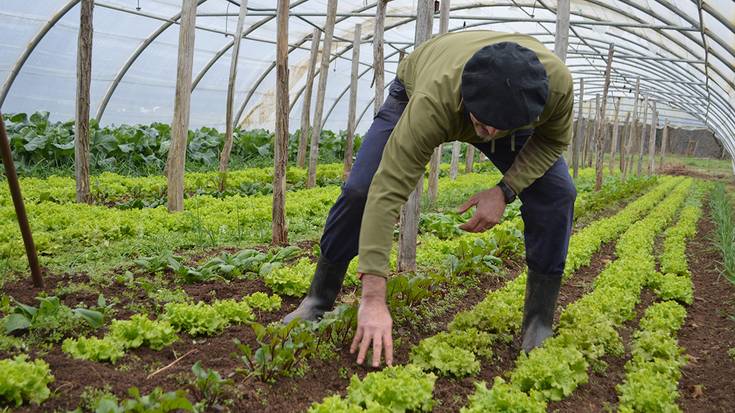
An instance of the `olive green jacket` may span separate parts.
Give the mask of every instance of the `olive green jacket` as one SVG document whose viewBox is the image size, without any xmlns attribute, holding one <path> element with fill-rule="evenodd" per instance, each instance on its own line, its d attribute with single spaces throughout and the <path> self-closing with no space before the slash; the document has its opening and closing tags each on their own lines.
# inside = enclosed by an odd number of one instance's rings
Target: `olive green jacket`
<svg viewBox="0 0 735 413">
<path fill-rule="evenodd" d="M 465 31 L 438 36 L 422 44 L 399 64 L 397 76 L 406 88 L 409 101 L 385 147 L 381 161 L 370 187 L 361 225 L 359 245 L 359 272 L 387 277 L 389 270 L 389 256 L 392 245 L 393 228 L 400 210 L 423 173 L 434 149 L 440 144 L 455 140 L 473 143 L 484 142 L 478 137 L 461 101 L 460 91 L 461 77 L 464 65 L 475 52 L 486 45 L 506 41 L 515 42 L 534 51 L 545 68 L 549 79 L 549 94 L 543 111 L 536 121 L 517 129 L 534 128 L 534 133 L 519 152 L 513 164 L 504 176 L 504 181 L 518 194 L 547 171 L 561 155 L 572 138 L 573 84 L 571 76 L 565 64 L 540 42 L 526 35 L 485 31 Z M 498 132 L 496 139 L 507 136 L 515 130 Z"/>
</svg>

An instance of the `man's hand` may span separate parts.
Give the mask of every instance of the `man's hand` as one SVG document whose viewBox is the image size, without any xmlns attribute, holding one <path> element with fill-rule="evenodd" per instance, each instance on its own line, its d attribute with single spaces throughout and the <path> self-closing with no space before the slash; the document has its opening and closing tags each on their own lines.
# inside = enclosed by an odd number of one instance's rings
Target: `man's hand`
<svg viewBox="0 0 735 413">
<path fill-rule="evenodd" d="M 379 367 L 383 348 L 385 349 L 385 361 L 388 366 L 392 366 L 393 356 L 392 329 L 392 320 L 386 302 L 386 278 L 367 274 L 363 274 L 361 278 L 363 283 L 362 296 L 358 313 L 358 320 L 357 329 L 350 350 L 353 354 L 359 348 L 357 363 L 362 365 L 371 342 L 373 347 L 372 366 Z"/>
<path fill-rule="evenodd" d="M 491 228 L 500 222 L 506 206 L 505 199 L 501 189 L 497 186 L 492 188 L 478 193 L 474 195 L 466 202 L 458 208 L 458 213 L 463 213 L 473 206 L 476 206 L 476 210 L 472 218 L 458 228 L 470 232 L 482 232 Z"/>
</svg>

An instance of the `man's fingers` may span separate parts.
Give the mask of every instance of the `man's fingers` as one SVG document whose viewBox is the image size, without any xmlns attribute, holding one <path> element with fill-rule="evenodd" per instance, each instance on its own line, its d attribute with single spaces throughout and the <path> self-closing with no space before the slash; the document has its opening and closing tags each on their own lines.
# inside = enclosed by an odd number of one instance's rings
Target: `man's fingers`
<svg viewBox="0 0 735 413">
<path fill-rule="evenodd" d="M 467 211 L 468 209 L 477 204 L 477 201 L 474 196 L 460 206 L 458 207 L 457 212 L 461 214 Z"/>
<path fill-rule="evenodd" d="M 357 349 L 359 343 L 362 338 L 363 334 L 363 329 L 362 327 L 358 327 L 356 332 L 352 343 L 350 349 L 350 354 L 354 353 Z"/>
<path fill-rule="evenodd" d="M 378 368 L 380 365 L 383 341 L 382 343 L 382 337 L 380 334 L 376 334 L 373 338 L 373 347 L 372 366 Z"/>
<path fill-rule="evenodd" d="M 383 343 L 385 350 L 385 357 L 386 363 L 389 367 L 392 366 L 393 358 L 393 348 L 392 335 L 389 330 L 383 339 Z"/>
<path fill-rule="evenodd" d="M 461 225 L 459 228 L 466 231 L 471 232 L 477 232 L 478 225 L 482 224 L 481 223 L 481 219 L 476 213 L 473 217 L 469 219 L 466 223 Z"/>
<path fill-rule="evenodd" d="M 364 360 L 371 341 L 373 339 L 373 335 L 372 330 L 364 334 L 361 342 L 359 352 L 357 358 L 357 363 L 361 365 Z"/>
</svg>

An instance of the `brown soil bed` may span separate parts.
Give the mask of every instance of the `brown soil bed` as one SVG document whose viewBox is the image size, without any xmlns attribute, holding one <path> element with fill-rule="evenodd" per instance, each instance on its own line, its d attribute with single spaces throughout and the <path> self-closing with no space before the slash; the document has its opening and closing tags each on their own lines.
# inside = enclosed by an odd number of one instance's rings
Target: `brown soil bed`
<svg viewBox="0 0 735 413">
<path fill-rule="evenodd" d="M 697 235 L 688 245 L 687 256 L 694 285 L 695 295 L 694 303 L 688 307 L 688 314 L 684 325 L 678 336 L 680 346 L 684 347 L 690 359 L 686 366 L 682 369 L 682 378 L 679 384 L 680 399 L 679 404 L 684 412 L 735 412 L 735 360 L 727 355 L 728 349 L 735 347 L 735 322 L 730 317 L 735 314 L 735 287 L 720 275 L 717 264 L 721 259 L 709 241 L 715 226 L 709 218 L 709 209 L 705 208 L 703 219 L 699 222 Z"/>
</svg>

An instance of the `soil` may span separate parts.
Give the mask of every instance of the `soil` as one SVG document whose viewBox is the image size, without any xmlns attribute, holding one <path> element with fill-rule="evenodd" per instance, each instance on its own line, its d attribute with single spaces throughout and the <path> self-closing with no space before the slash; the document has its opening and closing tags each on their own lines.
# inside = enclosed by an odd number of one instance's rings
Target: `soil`
<svg viewBox="0 0 735 413">
<path fill-rule="evenodd" d="M 709 218 L 709 208 L 705 208 L 703 218 L 699 221 L 697 236 L 688 244 L 687 257 L 694 285 L 695 296 L 693 304 L 688 307 L 688 315 L 683 327 L 679 334 L 679 345 L 686 349 L 690 361 L 682 370 L 682 378 L 679 384 L 680 399 L 679 404 L 684 412 L 735 412 L 735 359 L 727 354 L 728 350 L 735 347 L 735 322 L 731 318 L 735 313 L 735 286 L 722 276 L 718 269 L 718 262 L 722 260 L 714 249 L 710 240 L 714 229 L 714 224 Z"/>
</svg>

